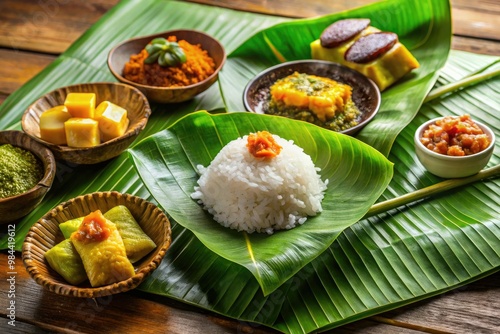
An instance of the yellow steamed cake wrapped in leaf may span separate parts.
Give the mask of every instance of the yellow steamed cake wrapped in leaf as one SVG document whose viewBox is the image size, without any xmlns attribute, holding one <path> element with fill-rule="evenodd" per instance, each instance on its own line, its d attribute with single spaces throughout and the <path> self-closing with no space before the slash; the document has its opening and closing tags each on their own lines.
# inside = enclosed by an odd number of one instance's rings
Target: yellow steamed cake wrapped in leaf
<svg viewBox="0 0 500 334">
<path fill-rule="evenodd" d="M 397 34 L 381 30 L 370 25 L 370 19 L 361 18 L 339 20 L 330 25 L 322 32 L 321 36 L 310 44 L 312 58 L 335 62 L 353 69 L 363 74 L 375 82 L 382 92 L 402 78 L 408 73 L 420 66 L 419 62 L 399 40 Z"/>
<path fill-rule="evenodd" d="M 58 225 L 65 239 L 68 239 L 71 235 L 71 234 L 77 230 L 81 223 L 83 219 L 83 217 L 77 217 L 79 218 L 72 219 Z"/>
<path fill-rule="evenodd" d="M 45 257 L 51 268 L 55 270 L 59 274 L 70 284 L 77 285 L 85 281 L 87 278 L 86 272 L 79 254 L 74 247 L 70 239 L 66 239 L 61 242 L 50 249 L 45 253 Z"/>
<path fill-rule="evenodd" d="M 122 239 L 115 224 L 105 218 L 99 209 L 84 217 L 83 221 L 77 231 L 72 233 L 70 239 L 81 258 L 86 272 L 92 287 L 96 287 L 110 284 L 125 280 L 131 277 L 135 274 L 134 268 L 127 257 L 125 247 Z"/>
<path fill-rule="evenodd" d="M 119 205 L 111 209 L 104 214 L 104 217 L 116 224 L 119 232 L 123 240 L 128 258 L 133 264 L 139 260 L 154 249 L 156 245 L 152 239 L 143 231 L 128 209 L 128 208 L 122 205 Z"/>
</svg>

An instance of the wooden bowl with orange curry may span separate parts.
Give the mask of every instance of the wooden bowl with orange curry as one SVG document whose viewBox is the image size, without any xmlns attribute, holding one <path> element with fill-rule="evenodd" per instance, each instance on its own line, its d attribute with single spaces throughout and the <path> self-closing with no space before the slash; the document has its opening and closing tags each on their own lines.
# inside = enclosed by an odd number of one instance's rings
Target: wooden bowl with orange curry
<svg viewBox="0 0 500 334">
<path fill-rule="evenodd" d="M 226 53 L 219 41 L 207 34 L 193 30 L 172 30 L 156 34 L 129 39 L 116 46 L 109 52 L 107 64 L 113 75 L 121 82 L 134 86 L 143 92 L 150 101 L 160 103 L 180 103 L 191 99 L 208 89 L 218 78 L 218 74 L 226 59 Z M 168 67 L 157 64 L 144 64 L 144 60 L 148 55 L 145 48 L 151 41 L 158 38 L 162 38 L 178 42 L 179 46 L 185 50 L 187 61 L 180 65 Z M 206 69 L 210 67 L 210 72 Z"/>
</svg>

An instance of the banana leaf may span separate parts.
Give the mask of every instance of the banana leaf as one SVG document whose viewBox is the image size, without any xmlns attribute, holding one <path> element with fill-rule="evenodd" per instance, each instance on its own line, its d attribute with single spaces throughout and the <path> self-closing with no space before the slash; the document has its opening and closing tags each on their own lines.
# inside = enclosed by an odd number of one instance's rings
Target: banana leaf
<svg viewBox="0 0 500 334">
<path fill-rule="evenodd" d="M 386 188 L 392 177 L 392 164 L 381 154 L 371 147 L 355 139 L 307 123 L 274 116 L 249 113 L 229 113 L 212 116 L 205 112 L 196 112 L 185 117 L 167 129 L 142 141 L 130 151 L 141 178 L 158 203 L 176 222 L 193 232 L 204 245 L 220 256 L 245 267 L 255 276 L 266 296 L 275 290 L 309 262 L 326 250 L 343 230 L 361 219 Z M 292 140 L 311 157 L 316 167 L 320 168 L 321 179 L 329 183 L 322 202 L 323 212 L 313 217 L 309 217 L 305 223 L 290 230 L 276 232 L 272 234 L 239 232 L 219 225 L 191 196 L 198 179 L 197 166 L 202 165 L 207 167 L 223 147 L 231 141 L 250 133 L 265 130 L 288 140 Z"/>
<path fill-rule="evenodd" d="M 500 270 L 500 181 L 494 178 L 459 188 L 436 197 L 409 204 L 360 221 L 343 231 L 330 247 L 272 293 L 265 296 L 250 271 L 217 255 L 205 247 L 190 231 L 173 221 L 173 243 L 161 265 L 138 290 L 171 298 L 237 319 L 254 327 L 265 326 L 289 333 L 297 333 L 323 331 L 450 290 Z M 22 112 L 39 96 L 59 86 L 81 82 L 114 80 L 105 65 L 107 52 L 116 44 L 127 38 L 178 28 L 192 28 L 206 31 L 219 39 L 230 54 L 256 32 L 279 23 L 293 20 L 167 0 L 143 1 L 124 0 L 109 12 L 51 65 L 13 94 L 0 107 L 0 129 L 19 129 Z M 395 165 L 393 178 L 379 201 L 395 198 L 441 181 L 427 172 L 417 161 L 413 146 L 413 133 L 422 121 L 441 115 L 469 113 L 491 126 L 498 135 L 500 124 L 496 111 L 500 109 L 500 83 L 498 79 L 492 79 L 425 103 L 416 116 L 398 135 L 388 157 Z M 20 250 L 26 232 L 36 220 L 60 202 L 85 193 L 102 190 L 117 190 L 155 201 L 139 178 L 128 153 L 124 153 L 114 160 L 87 168 L 58 162 L 58 173 L 53 187 L 37 210 L 16 224 L 16 249 Z M 241 93 L 224 90 L 222 99 L 217 86 L 189 102 L 173 106 L 153 105 L 153 115 L 138 141 L 165 129 L 190 112 L 203 109 L 215 112 L 225 111 L 225 100 L 241 99 Z M 438 87 L 498 66 L 499 58 L 452 51 L 445 67 L 439 72 Z M 248 67 L 257 73 L 260 60 L 238 57 L 227 64 L 221 75 L 232 72 L 234 67 L 241 71 Z M 497 166 L 500 161 L 498 140 L 488 167 Z M 441 8 L 450 6 L 446 0 L 426 0 L 426 4 Z M 402 7 L 415 5 L 415 1 L 386 2 Z M 1 235 L 0 248 L 7 249 L 7 235 Z M 403 21 L 413 19 L 395 15 L 392 20 Z M 393 101 L 392 109 L 403 111 L 397 101 Z M 449 43 L 449 35 L 434 43 Z M 376 4 L 369 9 L 376 12 L 381 4 Z M 432 55 L 433 47 L 424 50 Z M 421 80 L 434 80 L 434 75 Z"/>
<path fill-rule="evenodd" d="M 21 118 L 25 109 L 42 95 L 58 87 L 77 83 L 92 82 L 116 81 L 109 70 L 106 63 L 107 56 L 112 47 L 126 39 L 181 28 L 205 31 L 219 39 L 228 53 L 232 52 L 243 40 L 259 30 L 290 19 L 273 16 L 262 15 L 176 1 L 161 0 L 149 1 L 147 4 L 132 0 L 123 0 L 109 11 L 59 57 L 20 89 L 11 94 L 0 106 L 0 130 L 21 130 Z M 16 249 L 20 251 L 25 236 L 32 224 L 46 212 L 60 203 L 84 193 L 103 190 L 115 190 L 130 193 L 154 201 L 150 194 L 142 183 L 132 164 L 128 160 L 128 154 L 124 153 L 115 159 L 92 166 L 80 166 L 58 161 L 56 177 L 52 188 L 38 208 L 16 224 L 17 234 Z M 213 85 L 210 89 L 190 101 L 174 105 L 151 104 L 153 112 L 146 128 L 138 137 L 138 141 L 166 128 L 185 115 L 197 110 L 208 110 L 212 112 L 225 112 L 224 105 L 218 85 Z M 0 249 L 7 249 L 7 236 L 0 236 Z M 150 19 L 156 17 L 162 18 L 155 20 Z"/>
<path fill-rule="evenodd" d="M 375 216 L 364 219 L 344 230 L 329 248 L 272 293 L 265 296 L 250 272 L 211 252 L 203 251 L 203 244 L 192 232 L 176 224 L 173 231 L 176 236 L 166 260 L 139 289 L 163 295 L 235 318 L 256 329 L 260 324 L 288 333 L 318 332 L 326 330 L 448 291 L 500 270 L 500 223 L 499 219 L 500 181 L 496 178 L 473 184 L 442 195 L 399 207 Z M 416 118 L 401 132 L 388 158 L 396 164 L 394 177 L 380 200 L 388 200 L 437 183 L 443 180 L 425 171 L 417 161 L 413 146 L 413 136 L 419 124 L 428 119 L 448 115 L 459 115 L 465 110 L 492 126 L 496 134 L 500 128 L 496 111 L 499 107 L 500 80 L 494 79 L 424 104 Z M 500 58 L 453 52 L 450 60 L 442 73 L 438 86 L 459 80 L 477 71 L 498 69 Z M 495 152 L 487 167 L 498 166 L 500 161 L 499 146 L 497 141 Z"/>
</svg>

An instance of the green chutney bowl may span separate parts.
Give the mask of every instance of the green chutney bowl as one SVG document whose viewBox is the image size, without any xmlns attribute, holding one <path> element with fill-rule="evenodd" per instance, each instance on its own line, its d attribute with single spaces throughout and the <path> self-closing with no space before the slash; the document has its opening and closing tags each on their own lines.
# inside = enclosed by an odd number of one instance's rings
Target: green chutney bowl
<svg viewBox="0 0 500 334">
<path fill-rule="evenodd" d="M 12 146 L 21 148 L 32 153 L 43 165 L 43 176 L 35 186 L 21 194 L 3 198 L 0 198 L 0 224 L 9 223 L 25 216 L 38 206 L 51 187 L 56 173 L 56 163 L 53 153 L 43 145 L 39 143 L 26 134 L 20 131 L 0 131 L 0 145 L 7 144 L 11 144 Z"/>
</svg>

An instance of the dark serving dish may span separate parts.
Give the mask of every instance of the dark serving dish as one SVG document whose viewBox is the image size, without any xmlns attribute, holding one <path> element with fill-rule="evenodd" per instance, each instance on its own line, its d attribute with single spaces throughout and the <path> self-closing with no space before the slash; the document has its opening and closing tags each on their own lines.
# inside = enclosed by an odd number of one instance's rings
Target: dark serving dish
<svg viewBox="0 0 500 334">
<path fill-rule="evenodd" d="M 353 88 L 352 95 L 353 101 L 361 112 L 358 121 L 358 125 L 342 131 L 341 133 L 352 135 L 356 133 L 374 118 L 379 109 L 381 101 L 380 91 L 374 82 L 365 76 L 356 71 L 339 64 L 331 62 L 319 60 L 299 60 L 284 63 L 274 66 L 262 72 L 249 82 L 244 90 L 243 99 L 244 105 L 247 111 L 264 114 L 267 113 L 270 94 L 270 87 L 279 79 L 283 78 L 296 72 L 326 77 L 351 86 Z"/>
</svg>

